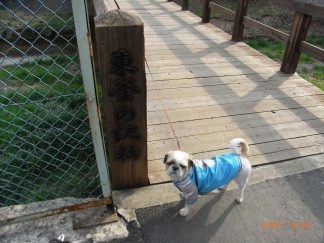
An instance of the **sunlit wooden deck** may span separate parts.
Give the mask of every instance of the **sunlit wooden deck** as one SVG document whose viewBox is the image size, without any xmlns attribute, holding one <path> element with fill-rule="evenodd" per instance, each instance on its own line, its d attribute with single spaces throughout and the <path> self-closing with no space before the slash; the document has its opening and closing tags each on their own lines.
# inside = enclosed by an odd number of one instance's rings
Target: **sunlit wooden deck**
<svg viewBox="0 0 324 243">
<path fill-rule="evenodd" d="M 202 24 L 201 19 L 190 12 L 181 11 L 181 7 L 165 0 L 117 0 L 120 8 L 137 15 L 144 21 L 146 57 L 151 73 L 147 68 L 148 108 L 148 142 L 149 178 L 151 184 L 164 182 L 169 180 L 164 171 L 163 158 L 166 152 L 177 149 L 177 145 L 157 94 L 156 86 L 162 96 L 173 125 L 186 151 L 198 158 L 206 158 L 227 151 L 230 138 L 243 137 L 249 142 L 251 153 L 250 160 L 254 166 L 268 164 L 316 154 L 323 154 L 324 110 L 324 99 L 323 92 L 296 74 L 289 75 L 279 72 L 280 65 L 244 44 L 232 42 L 229 35 L 211 24 Z"/>
</svg>

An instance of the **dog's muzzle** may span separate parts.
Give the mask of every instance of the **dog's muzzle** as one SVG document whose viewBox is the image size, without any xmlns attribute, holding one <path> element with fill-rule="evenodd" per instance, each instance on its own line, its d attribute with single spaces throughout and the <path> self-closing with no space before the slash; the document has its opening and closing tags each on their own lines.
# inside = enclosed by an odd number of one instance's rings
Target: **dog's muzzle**
<svg viewBox="0 0 324 243">
<path fill-rule="evenodd" d="M 175 172 L 179 170 L 179 167 L 175 166 L 172 167 L 173 171 L 175 171 Z"/>
</svg>

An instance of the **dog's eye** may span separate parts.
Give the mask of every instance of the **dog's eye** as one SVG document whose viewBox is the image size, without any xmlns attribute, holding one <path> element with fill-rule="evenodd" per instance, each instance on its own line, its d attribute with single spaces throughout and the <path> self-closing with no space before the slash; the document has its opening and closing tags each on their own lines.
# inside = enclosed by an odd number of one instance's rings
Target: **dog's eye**
<svg viewBox="0 0 324 243">
<path fill-rule="evenodd" d="M 185 165 L 181 165 L 180 163 L 180 167 L 183 169 L 187 168 L 186 167 Z"/>
<path fill-rule="evenodd" d="M 175 164 L 175 162 L 176 161 L 172 160 L 165 163 L 169 166 Z"/>
</svg>

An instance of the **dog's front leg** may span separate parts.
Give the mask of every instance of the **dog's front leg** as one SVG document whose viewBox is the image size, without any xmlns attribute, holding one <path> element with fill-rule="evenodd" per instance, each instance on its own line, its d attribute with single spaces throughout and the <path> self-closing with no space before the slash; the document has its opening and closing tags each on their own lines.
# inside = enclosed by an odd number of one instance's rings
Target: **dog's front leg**
<svg viewBox="0 0 324 243">
<path fill-rule="evenodd" d="M 227 184 L 223 186 L 218 188 L 219 191 L 221 192 L 225 192 L 227 190 L 228 184 Z"/>
<path fill-rule="evenodd" d="M 187 216 L 189 214 L 191 206 L 191 204 L 185 204 L 185 208 L 184 206 L 179 212 L 179 215 L 182 216 Z"/>
</svg>

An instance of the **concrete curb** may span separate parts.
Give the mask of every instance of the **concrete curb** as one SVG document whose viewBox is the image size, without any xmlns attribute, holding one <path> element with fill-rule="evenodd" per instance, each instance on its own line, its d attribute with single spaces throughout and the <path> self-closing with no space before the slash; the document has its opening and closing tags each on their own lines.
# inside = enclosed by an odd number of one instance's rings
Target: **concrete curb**
<svg viewBox="0 0 324 243">
<path fill-rule="evenodd" d="M 1 227 L 0 228 L 0 242 L 6 243 L 15 242 L 49 242 L 50 240 L 57 239 L 60 235 L 64 235 L 65 240 L 68 241 L 81 243 L 96 242 L 107 242 L 116 239 L 122 239 L 127 237 L 129 233 L 124 222 L 120 220 L 119 221 L 110 223 L 83 228 L 77 230 L 73 229 L 73 220 L 75 212 L 71 212 L 38 219 Z M 79 210 L 77 214 L 84 214 L 84 210 Z"/>
<path fill-rule="evenodd" d="M 0 242 L 47 242 L 51 239 L 57 238 L 60 234 L 64 234 L 67 240 L 86 242 L 90 240 L 93 242 L 106 242 L 115 239 L 122 239 L 127 237 L 129 233 L 127 229 L 129 226 L 138 228 L 140 226 L 137 220 L 136 209 L 146 208 L 165 205 L 176 202 L 180 202 L 181 199 L 179 191 L 174 187 L 172 183 L 165 183 L 167 184 L 154 185 L 146 187 L 126 190 L 113 191 L 113 197 L 114 203 L 118 210 L 119 221 L 112 223 L 77 230 L 73 230 L 72 223 L 73 217 L 73 213 L 67 213 L 35 220 L 31 223 L 30 221 L 13 225 L 8 225 L 0 228 Z M 323 153 L 318 155 L 311 156 L 274 164 L 253 168 L 249 181 L 249 185 L 255 184 L 269 180 L 309 171 L 324 167 Z M 54 202 L 43 202 L 44 207 L 47 205 L 56 206 L 66 202 L 66 199 L 59 199 Z M 235 184 L 231 183 L 226 190 L 231 190 L 236 188 Z M 39 204 L 31 205 L 30 211 L 35 207 L 39 209 Z M 210 193 L 217 193 L 217 189 L 216 191 Z M 73 199 L 68 200 L 73 202 Z M 2 214 L 5 215 L 5 210 Z M 12 210 L 7 212 L 13 212 Z"/>
<path fill-rule="evenodd" d="M 133 217 L 136 215 L 133 210 L 167 204 L 180 201 L 181 199 L 178 189 L 175 188 L 172 183 L 165 183 L 167 184 L 162 184 L 139 188 L 124 190 L 113 191 L 113 198 L 115 206 L 119 209 L 128 209 L 128 212 L 132 213 Z M 310 156 L 287 161 L 269 165 L 260 166 L 253 169 L 249 181 L 249 185 L 252 185 L 261 182 L 290 175 L 309 171 L 324 167 L 323 153 L 318 155 Z M 231 182 L 227 189 L 228 190 L 236 189 L 236 184 Z M 136 218 L 131 219 L 136 221 Z"/>
</svg>

